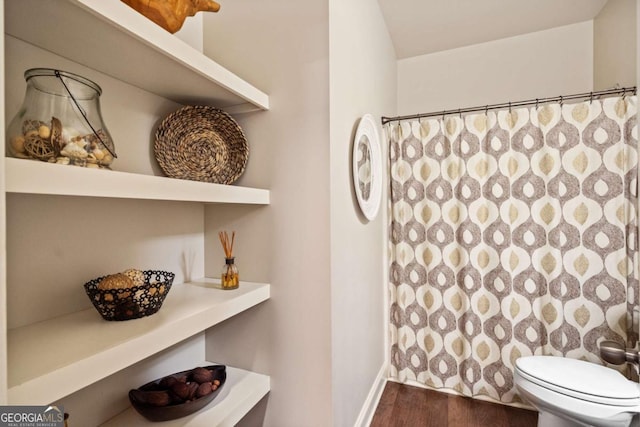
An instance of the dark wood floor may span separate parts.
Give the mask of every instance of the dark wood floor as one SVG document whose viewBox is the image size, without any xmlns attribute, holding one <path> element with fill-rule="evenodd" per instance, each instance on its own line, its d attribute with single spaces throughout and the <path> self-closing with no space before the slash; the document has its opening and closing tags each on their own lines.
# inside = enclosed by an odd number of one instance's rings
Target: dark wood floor
<svg viewBox="0 0 640 427">
<path fill-rule="evenodd" d="M 387 382 L 370 427 L 388 427 L 392 426 L 419 427 L 535 427 L 537 423 L 537 412 L 482 401 L 391 382 Z"/>
</svg>

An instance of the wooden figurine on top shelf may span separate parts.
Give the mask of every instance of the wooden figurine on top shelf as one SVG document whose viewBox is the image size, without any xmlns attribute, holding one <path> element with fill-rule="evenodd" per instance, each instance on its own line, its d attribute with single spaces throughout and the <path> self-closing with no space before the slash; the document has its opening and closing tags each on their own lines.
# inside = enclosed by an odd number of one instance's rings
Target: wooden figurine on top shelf
<svg viewBox="0 0 640 427">
<path fill-rule="evenodd" d="M 155 23 L 171 33 L 177 32 L 182 26 L 187 16 L 193 16 L 198 12 L 203 11 L 218 12 L 220 8 L 219 4 L 212 0 L 120 0 L 134 9 Z"/>
</svg>

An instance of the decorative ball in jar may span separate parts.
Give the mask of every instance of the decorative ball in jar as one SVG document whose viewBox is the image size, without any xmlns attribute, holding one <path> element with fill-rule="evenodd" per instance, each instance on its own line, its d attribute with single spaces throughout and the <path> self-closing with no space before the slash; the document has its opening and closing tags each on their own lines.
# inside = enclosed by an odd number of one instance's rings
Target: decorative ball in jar
<svg viewBox="0 0 640 427">
<path fill-rule="evenodd" d="M 113 141 L 102 119 L 99 100 L 102 91 L 99 85 L 79 75 L 64 71 L 46 68 L 34 68 L 26 71 L 24 75 L 27 86 L 23 104 L 8 126 L 7 133 L 7 155 L 11 157 L 37 160 L 53 163 L 94 168 L 109 168 L 116 155 Z"/>
</svg>

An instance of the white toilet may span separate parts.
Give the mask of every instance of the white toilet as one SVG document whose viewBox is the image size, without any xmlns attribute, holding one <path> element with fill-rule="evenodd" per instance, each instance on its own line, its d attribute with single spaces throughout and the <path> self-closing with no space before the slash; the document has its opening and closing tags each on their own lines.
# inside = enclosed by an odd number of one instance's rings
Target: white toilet
<svg viewBox="0 0 640 427">
<path fill-rule="evenodd" d="M 640 426 L 640 385 L 627 379 L 617 371 L 594 363 L 573 359 L 548 356 L 529 356 L 516 359 L 515 384 L 521 396 L 539 411 L 538 427 L 553 427 L 588 426 L 605 427 Z"/>
</svg>

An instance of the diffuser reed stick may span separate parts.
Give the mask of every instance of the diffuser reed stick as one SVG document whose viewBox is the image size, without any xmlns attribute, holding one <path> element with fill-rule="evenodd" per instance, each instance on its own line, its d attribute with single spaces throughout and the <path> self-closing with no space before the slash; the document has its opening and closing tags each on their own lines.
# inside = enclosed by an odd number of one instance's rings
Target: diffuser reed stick
<svg viewBox="0 0 640 427">
<path fill-rule="evenodd" d="M 219 232 L 219 237 L 225 256 L 225 264 L 223 267 L 221 275 L 221 285 L 223 289 L 236 289 L 239 285 L 239 275 L 237 267 L 235 264 L 235 258 L 233 255 L 233 247 L 235 239 L 235 231 L 232 232 L 231 239 L 226 231 Z"/>
<path fill-rule="evenodd" d="M 227 231 L 222 231 L 220 232 L 219 233 L 219 238 L 223 248 L 225 255 L 226 258 L 230 258 L 233 257 L 233 247 L 235 236 L 235 231 L 232 232 L 232 236 L 230 241 Z"/>
</svg>

